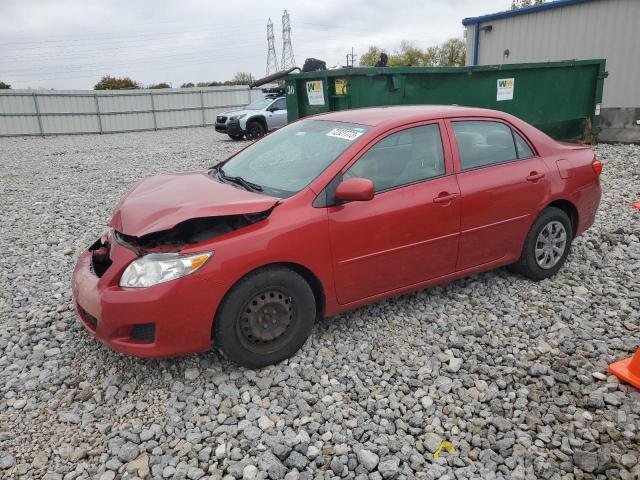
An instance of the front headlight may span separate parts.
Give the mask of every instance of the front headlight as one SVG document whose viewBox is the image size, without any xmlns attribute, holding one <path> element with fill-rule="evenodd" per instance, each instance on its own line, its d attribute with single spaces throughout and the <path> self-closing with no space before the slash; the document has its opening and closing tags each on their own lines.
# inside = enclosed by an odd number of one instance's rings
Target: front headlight
<svg viewBox="0 0 640 480">
<path fill-rule="evenodd" d="M 120 282 L 120 287 L 139 288 L 148 287 L 183 277 L 194 272 L 204 265 L 213 254 L 213 251 L 184 256 L 176 253 L 148 254 L 132 262 L 125 270 L 121 277 Z"/>
<path fill-rule="evenodd" d="M 243 118 L 248 114 L 241 114 L 236 116 L 232 116 L 231 115 L 230 120 L 238 120 Z"/>
</svg>

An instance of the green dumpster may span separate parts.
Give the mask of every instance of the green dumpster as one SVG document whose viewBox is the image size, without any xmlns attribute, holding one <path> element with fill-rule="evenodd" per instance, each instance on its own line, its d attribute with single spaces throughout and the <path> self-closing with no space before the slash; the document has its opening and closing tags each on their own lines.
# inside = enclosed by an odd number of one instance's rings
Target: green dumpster
<svg viewBox="0 0 640 480">
<path fill-rule="evenodd" d="M 530 123 L 555 138 L 569 140 L 588 140 L 599 131 L 599 112 L 605 75 L 605 59 L 573 61 L 460 67 L 419 67 L 349 68 L 290 74 L 285 77 L 286 96 L 289 121 L 323 112 L 363 107 L 408 104 L 453 104 L 494 109 L 510 113 Z"/>
</svg>

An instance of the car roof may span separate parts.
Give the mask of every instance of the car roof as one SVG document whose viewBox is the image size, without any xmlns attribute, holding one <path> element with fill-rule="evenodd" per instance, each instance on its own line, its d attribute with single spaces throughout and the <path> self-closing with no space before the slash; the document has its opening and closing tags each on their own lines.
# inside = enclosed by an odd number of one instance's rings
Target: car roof
<svg viewBox="0 0 640 480">
<path fill-rule="evenodd" d="M 393 124 L 402 124 L 426 120 L 441 118 L 469 116 L 480 117 L 507 118 L 503 112 L 488 109 L 451 105 L 404 105 L 400 106 L 390 106 L 359 108 L 326 113 L 315 116 L 319 120 L 326 120 L 360 124 L 371 126 L 377 126 Z"/>
</svg>

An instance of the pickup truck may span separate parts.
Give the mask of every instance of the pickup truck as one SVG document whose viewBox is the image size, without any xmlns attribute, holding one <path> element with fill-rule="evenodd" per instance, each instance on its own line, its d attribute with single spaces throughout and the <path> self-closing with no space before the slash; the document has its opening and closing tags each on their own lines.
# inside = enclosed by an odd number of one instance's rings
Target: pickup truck
<svg viewBox="0 0 640 480">
<path fill-rule="evenodd" d="M 287 119 L 286 98 L 281 96 L 279 97 L 269 97 L 255 101 L 241 110 L 232 111 L 220 113 L 216 118 L 215 129 L 217 132 L 226 134 L 234 140 L 239 140 L 245 137 L 249 140 L 254 140 L 264 135 L 268 132 L 281 127 L 287 124 Z"/>
</svg>

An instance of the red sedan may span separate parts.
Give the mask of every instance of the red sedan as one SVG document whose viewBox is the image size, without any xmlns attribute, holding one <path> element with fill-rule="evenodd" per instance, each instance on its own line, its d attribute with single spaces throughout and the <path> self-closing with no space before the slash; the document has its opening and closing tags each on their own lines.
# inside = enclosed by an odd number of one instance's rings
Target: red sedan
<svg viewBox="0 0 640 480">
<path fill-rule="evenodd" d="M 140 182 L 121 200 L 110 223 L 111 229 L 79 257 L 73 276 L 73 291 L 79 318 L 86 329 L 111 348 L 127 354 L 148 357 L 171 357 L 218 347 L 229 359 L 253 369 L 286 359 L 302 347 L 316 319 L 395 295 L 506 265 L 530 279 L 539 280 L 555 274 L 565 262 L 573 239 L 592 225 L 601 195 L 599 181 L 601 164 L 587 146 L 560 143 L 513 116 L 498 111 L 450 106 L 401 106 L 340 111 L 297 121 L 254 143 L 208 171 L 156 176 Z"/>
</svg>

